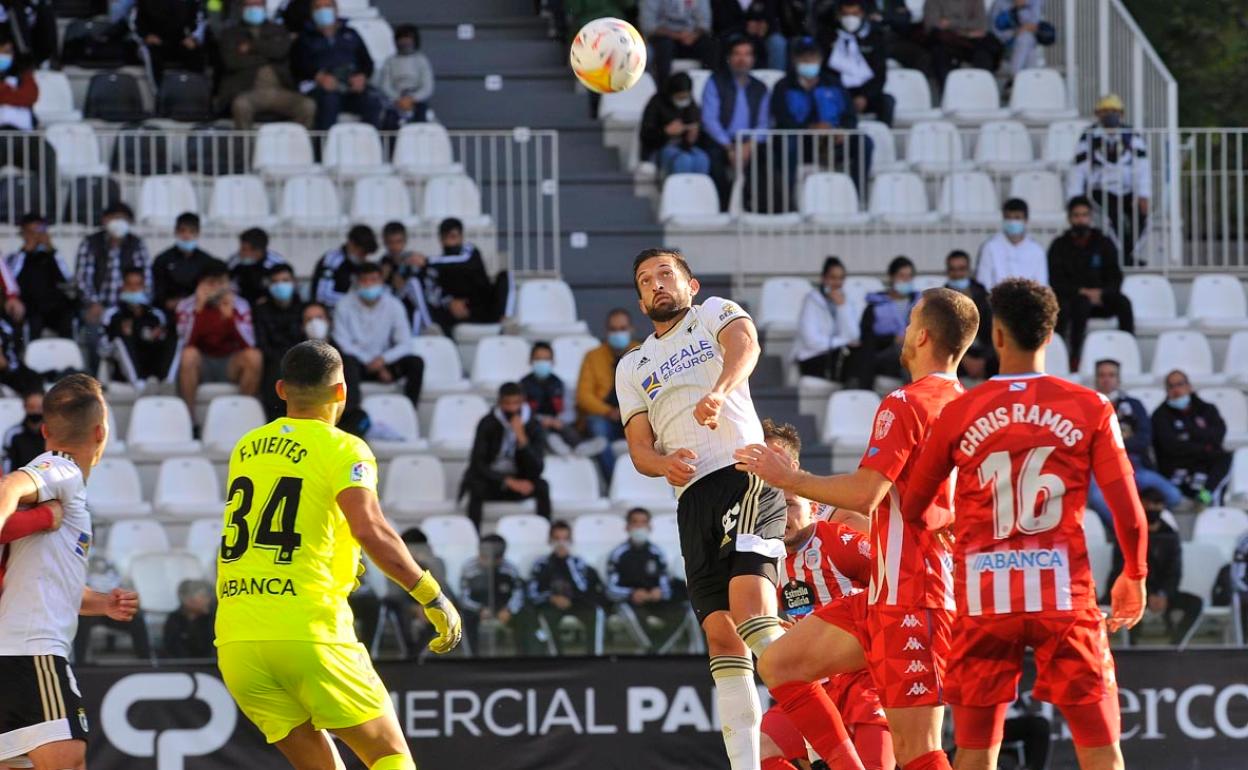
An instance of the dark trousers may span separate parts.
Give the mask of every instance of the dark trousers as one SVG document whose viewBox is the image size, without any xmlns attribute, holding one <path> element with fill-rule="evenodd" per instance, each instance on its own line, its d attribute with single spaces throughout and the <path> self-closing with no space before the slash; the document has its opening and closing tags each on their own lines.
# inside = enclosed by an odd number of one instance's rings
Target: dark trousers
<svg viewBox="0 0 1248 770">
<path fill-rule="evenodd" d="M 149 57 L 152 74 L 158 87 L 161 83 L 165 71 L 170 69 L 194 72 L 201 72 L 205 71 L 206 59 L 204 45 L 191 49 L 184 48 L 180 39 L 175 41 L 164 41 L 161 46 L 146 46 Z"/>
<path fill-rule="evenodd" d="M 783 168 L 781 150 L 772 142 L 755 142 L 750 157 L 742 166 L 743 177 L 742 204 L 745 210 L 757 213 L 768 213 L 784 211 L 786 194 L 781 187 L 781 180 L 777 180 L 772 173 L 774 169 Z M 708 139 L 699 144 L 708 154 L 710 161 L 710 175 L 717 188 L 721 211 L 728 211 L 736 169 L 729 161 L 728 148 Z"/>
<path fill-rule="evenodd" d="M 901 346 L 895 341 L 885 347 L 874 349 L 859 347 L 851 356 L 847 365 L 849 372 L 847 387 L 869 390 L 873 389 L 876 377 L 883 376 L 905 379 L 900 362 Z"/>
<path fill-rule="evenodd" d="M 799 373 L 803 376 L 816 377 L 836 382 L 844 382 L 847 372 L 847 364 L 850 354 L 849 348 L 838 348 L 798 362 Z"/>
<path fill-rule="evenodd" d="M 703 34 L 691 45 L 686 45 L 668 37 L 656 36 L 651 38 L 648 43 L 652 52 L 655 81 L 661 90 L 671 71 L 672 61 L 676 58 L 691 58 L 698 59 L 702 68 L 712 70 L 718 69 L 719 49 L 718 41 L 711 34 Z"/>
<path fill-rule="evenodd" d="M 1119 329 L 1134 335 L 1134 322 L 1132 305 L 1128 297 L 1120 293 L 1106 290 L 1102 294 L 1102 301 L 1100 305 L 1093 305 L 1089 299 L 1082 294 L 1077 293 L 1062 303 L 1058 321 L 1058 329 L 1063 330 L 1070 352 L 1072 367 L 1077 367 L 1086 335 L 1087 326 L 1089 318 L 1117 318 Z"/>
<path fill-rule="evenodd" d="M 327 91 L 317 86 L 309 94 L 316 103 L 316 114 L 314 126 L 316 130 L 325 131 L 337 123 L 341 112 L 346 111 L 359 115 L 362 121 L 380 128 L 383 109 L 382 100 L 374 90 L 368 89 L 362 92 L 342 91 Z"/>
<path fill-rule="evenodd" d="M 1125 265 L 1135 265 L 1136 261 L 1133 252 L 1135 245 L 1146 229 L 1147 217 L 1139 211 L 1137 202 L 1133 194 L 1119 195 L 1108 193 L 1100 189 L 1090 190 L 1089 197 L 1100 210 L 1107 221 L 1107 229 L 1117 240 Z"/>
<path fill-rule="evenodd" d="M 480 529 L 484 503 L 492 501 L 521 501 L 531 498 L 505 488 L 492 479 L 476 478 L 465 478 L 464 489 L 469 498 L 467 514 L 479 531 Z M 534 483 L 534 491 L 531 497 L 535 502 L 537 514 L 547 519 L 551 519 L 551 507 L 549 485 L 544 479 L 528 479 Z"/>
<path fill-rule="evenodd" d="M 15 364 L 11 362 L 8 367 L 0 372 L 0 383 L 10 388 L 19 395 L 38 390 L 42 390 L 42 379 L 40 375 L 19 362 Z"/>
<path fill-rule="evenodd" d="M 999 63 L 1003 49 L 1001 42 L 991 33 L 979 38 L 966 37 L 955 32 L 947 30 L 938 30 L 931 33 L 929 39 L 933 75 L 942 87 L 948 73 L 963 64 L 976 68 L 995 71 Z"/>
<path fill-rule="evenodd" d="M 1177 645 L 1196 622 L 1203 608 L 1204 602 L 1199 596 L 1185 592 L 1179 591 L 1172 596 L 1168 597 L 1167 608 L 1161 615 L 1171 644 Z M 1136 626 L 1128 633 L 1133 644 L 1139 637 L 1140 626 Z"/>
<path fill-rule="evenodd" d="M 532 638 L 533 624 L 526 608 L 519 613 L 512 616 L 504 627 L 512 632 L 515 637 L 517 654 L 526 655 L 535 654 L 533 642 L 537 641 Z M 478 612 L 464 611 L 462 616 L 464 636 L 474 657 L 485 657 L 484 652 L 480 643 L 482 618 Z"/>
<path fill-rule="evenodd" d="M 32 303 L 33 307 L 28 305 L 26 319 L 26 332 L 28 341 L 41 338 L 46 330 L 51 330 L 55 336 L 70 339 L 74 339 L 74 326 L 75 314 L 73 309 L 68 306 L 39 307 L 36 303 Z"/>
<path fill-rule="evenodd" d="M 1176 467 L 1172 463 L 1160 462 L 1168 471 L 1169 480 L 1181 490 L 1184 495 L 1190 498 L 1198 498 L 1203 491 L 1212 494 L 1222 491 L 1218 488 L 1230 473 L 1233 455 L 1221 449 L 1213 449 L 1203 456 L 1184 461 L 1184 467 Z M 1213 505 L 1220 504 L 1215 498 Z"/>
<path fill-rule="evenodd" d="M 572 605 L 566 610 L 559 609 L 550 604 L 542 604 L 535 608 L 536 617 L 544 620 L 551 634 L 551 641 L 558 656 L 563 656 L 569 651 L 561 638 L 559 624 L 562 619 L 569 616 L 576 618 L 584 626 L 586 634 L 585 642 L 586 646 L 585 654 L 591 655 L 595 654 L 594 638 L 603 631 L 598 628 L 600 614 L 598 605 L 586 601 L 574 600 Z"/>
<path fill-rule="evenodd" d="M 142 660 L 151 659 L 151 649 L 146 625 L 141 612 L 128 622 L 117 621 L 104 616 L 81 616 L 73 644 L 74 661 L 78 666 L 88 662 L 88 647 L 91 630 L 98 626 L 130 634 L 135 657 Z"/>
<path fill-rule="evenodd" d="M 418 407 L 420 395 L 422 389 L 424 364 L 423 359 L 417 356 L 409 355 L 399 359 L 388 366 L 390 373 L 397 379 L 404 379 L 404 393 L 411 402 L 414 408 Z M 359 408 L 362 399 L 360 385 L 361 381 L 378 381 L 377 375 L 366 370 L 366 363 L 351 356 L 343 356 L 344 377 L 347 388 L 346 410 L 350 411 Z"/>
<path fill-rule="evenodd" d="M 864 113 L 873 114 L 877 120 L 891 127 L 893 124 L 896 102 L 894 97 L 882 91 L 872 95 L 866 93 L 865 88 L 850 89 L 851 96 L 856 97 L 862 96 L 867 99 Z"/>
</svg>

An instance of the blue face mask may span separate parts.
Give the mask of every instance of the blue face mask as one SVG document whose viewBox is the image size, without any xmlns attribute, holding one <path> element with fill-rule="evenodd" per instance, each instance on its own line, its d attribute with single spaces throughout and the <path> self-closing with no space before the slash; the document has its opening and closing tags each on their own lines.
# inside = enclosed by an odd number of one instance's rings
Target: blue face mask
<svg viewBox="0 0 1248 770">
<path fill-rule="evenodd" d="M 378 284 L 359 288 L 358 291 L 360 297 L 367 302 L 374 302 L 380 299 L 384 290 L 382 285 Z"/>
<path fill-rule="evenodd" d="M 965 278 L 957 279 L 951 279 L 947 282 L 947 286 L 952 289 L 962 291 L 968 289 L 971 284 L 971 279 L 968 277 Z"/>
<path fill-rule="evenodd" d="M 263 24 L 267 18 L 267 14 L 265 8 L 260 6 L 248 6 L 243 9 L 241 17 L 246 24 L 256 26 Z"/>
<path fill-rule="evenodd" d="M 119 294 L 120 301 L 127 304 L 136 305 L 147 305 L 149 300 L 145 291 L 125 292 L 124 291 Z"/>
<path fill-rule="evenodd" d="M 328 7 L 324 7 L 315 9 L 312 14 L 314 24 L 319 27 L 327 27 L 335 24 L 337 19 L 335 9 Z"/>
<path fill-rule="evenodd" d="M 804 62 L 796 65 L 796 70 L 799 76 L 810 79 L 818 77 L 822 65 L 818 62 Z"/>
<path fill-rule="evenodd" d="M 1007 236 L 1018 237 L 1024 234 L 1026 230 L 1026 222 L 1022 220 L 1012 220 L 1003 221 L 1003 231 Z"/>
<path fill-rule="evenodd" d="M 537 360 L 532 363 L 532 371 L 535 377 L 539 379 L 546 379 L 553 373 L 553 361 L 547 360 Z"/>
<path fill-rule="evenodd" d="M 631 341 L 631 335 L 629 331 L 622 330 L 609 332 L 607 339 L 609 346 L 616 351 L 621 351 L 627 348 Z"/>
<path fill-rule="evenodd" d="M 893 283 L 893 289 L 896 293 L 907 295 L 914 292 L 914 285 L 913 281 L 898 281 Z"/>
<path fill-rule="evenodd" d="M 13 61 L 13 56 L 9 54 L 0 54 L 0 72 L 7 72 L 12 67 Z"/>
<path fill-rule="evenodd" d="M 269 289 L 270 295 L 276 300 L 283 303 L 288 302 L 293 298 L 294 292 L 294 286 L 293 282 L 287 281 L 281 281 L 270 284 Z"/>
<path fill-rule="evenodd" d="M 1167 405 L 1177 410 L 1182 411 L 1186 410 L 1190 406 L 1191 400 L 1191 395 L 1189 394 L 1175 398 L 1167 399 Z"/>
<path fill-rule="evenodd" d="M 190 253 L 195 251 L 198 245 L 196 239 L 184 240 L 179 239 L 175 241 L 176 247 L 185 253 Z"/>
</svg>

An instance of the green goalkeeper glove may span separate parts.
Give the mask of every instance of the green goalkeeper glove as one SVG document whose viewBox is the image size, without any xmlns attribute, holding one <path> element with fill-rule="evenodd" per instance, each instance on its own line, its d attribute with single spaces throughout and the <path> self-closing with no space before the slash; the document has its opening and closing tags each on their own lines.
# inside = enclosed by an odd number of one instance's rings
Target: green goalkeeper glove
<svg viewBox="0 0 1248 770">
<path fill-rule="evenodd" d="M 459 613 L 443 592 L 441 588 L 430 572 L 426 571 L 416 585 L 408 593 L 423 606 L 426 617 L 438 632 L 438 636 L 429 643 L 428 648 L 436 654 L 444 654 L 455 648 L 460 641 L 462 634 L 462 623 Z"/>
</svg>

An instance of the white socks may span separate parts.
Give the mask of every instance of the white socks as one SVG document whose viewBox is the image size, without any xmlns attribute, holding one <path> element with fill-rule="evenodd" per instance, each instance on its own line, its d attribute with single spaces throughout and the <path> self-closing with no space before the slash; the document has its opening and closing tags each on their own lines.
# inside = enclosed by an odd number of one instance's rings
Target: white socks
<svg viewBox="0 0 1248 770">
<path fill-rule="evenodd" d="M 726 752 L 732 770 L 760 770 L 760 740 L 759 733 L 762 717 L 762 710 L 754 680 L 753 663 L 749 657 L 727 656 L 715 656 L 710 659 L 711 672 L 716 686 L 716 698 Z"/>
</svg>

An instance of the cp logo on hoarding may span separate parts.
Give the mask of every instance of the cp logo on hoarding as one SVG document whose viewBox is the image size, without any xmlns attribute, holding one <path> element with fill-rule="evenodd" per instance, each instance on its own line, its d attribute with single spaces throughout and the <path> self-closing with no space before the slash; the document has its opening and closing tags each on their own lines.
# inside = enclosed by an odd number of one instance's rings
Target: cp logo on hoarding
<svg viewBox="0 0 1248 770">
<path fill-rule="evenodd" d="M 183 770 L 185 757 L 207 755 L 224 746 L 234 733 L 238 711 L 220 679 L 201 673 L 133 673 L 121 679 L 109 689 L 102 702 L 100 720 L 108 740 L 120 751 L 134 757 L 155 757 L 157 770 Z M 209 706 L 208 724 L 192 729 L 173 728 L 160 731 L 135 728 L 129 721 L 128 712 L 133 704 L 146 701 L 182 701 L 193 698 Z"/>
</svg>

